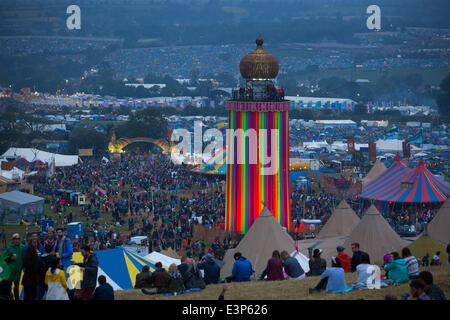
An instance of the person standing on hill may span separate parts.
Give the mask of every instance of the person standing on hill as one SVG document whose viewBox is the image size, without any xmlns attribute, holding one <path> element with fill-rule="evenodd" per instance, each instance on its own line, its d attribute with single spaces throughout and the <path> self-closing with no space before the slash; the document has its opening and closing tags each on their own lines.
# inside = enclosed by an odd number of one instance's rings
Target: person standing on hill
<svg viewBox="0 0 450 320">
<path fill-rule="evenodd" d="M 64 231 L 63 228 L 57 228 L 57 232 L 56 249 L 58 254 L 61 259 L 63 268 L 65 273 L 66 273 L 66 278 L 68 278 L 67 268 L 71 265 L 71 263 L 73 252 L 73 247 L 72 243 L 69 238 L 64 235 Z"/>
<path fill-rule="evenodd" d="M 98 262 L 96 254 L 92 252 L 88 245 L 84 245 L 81 249 L 81 252 L 83 256 L 83 263 L 79 263 L 77 264 L 81 269 L 83 273 L 83 279 L 81 283 L 82 295 L 82 300 L 92 300 L 94 292 L 97 282 L 98 266 Z"/>
<path fill-rule="evenodd" d="M 3 252 L 0 259 L 0 278 L 8 280 L 15 285 L 13 290 L 15 300 L 19 300 L 19 284 L 21 275 L 22 267 L 24 246 L 21 242 L 20 234 L 16 233 L 12 236 L 12 241 L 9 245 Z"/>
<path fill-rule="evenodd" d="M 351 272 L 355 272 L 356 271 L 356 267 L 359 265 L 360 261 L 360 257 L 363 252 L 364 251 L 360 251 L 360 247 L 359 243 L 355 243 L 357 242 L 351 244 L 351 248 L 353 253 L 351 261 Z M 370 262 L 369 263 L 370 265 Z"/>
<path fill-rule="evenodd" d="M 24 300 L 36 300 L 37 294 L 37 287 L 39 283 L 40 269 L 40 257 L 39 257 L 35 246 L 34 246 L 31 241 L 27 251 L 24 249 L 25 254 L 23 260 L 23 269 L 24 271 L 22 279 L 22 283 L 24 290 Z"/>
<path fill-rule="evenodd" d="M 46 273 L 45 280 L 45 284 L 48 288 L 46 298 L 46 300 L 69 300 L 68 291 L 68 287 L 67 282 L 60 258 L 56 258 L 51 261 L 51 266 Z"/>
<path fill-rule="evenodd" d="M 341 262 L 341 266 L 344 270 L 345 273 L 347 273 L 351 272 L 351 257 L 343 251 L 346 249 L 342 246 L 339 246 L 338 245 L 337 250 L 338 253 L 336 257 L 339 258 L 340 262 Z"/>
</svg>

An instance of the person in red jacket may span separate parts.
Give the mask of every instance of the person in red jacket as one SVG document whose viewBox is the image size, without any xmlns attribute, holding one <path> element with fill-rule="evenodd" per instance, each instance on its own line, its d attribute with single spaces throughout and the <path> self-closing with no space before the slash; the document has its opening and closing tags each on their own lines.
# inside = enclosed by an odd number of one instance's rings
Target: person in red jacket
<svg viewBox="0 0 450 320">
<path fill-rule="evenodd" d="M 345 248 L 341 246 L 338 246 L 337 249 L 337 253 L 338 251 L 337 257 L 341 262 L 341 266 L 344 270 L 345 273 L 351 272 L 351 257 L 347 254 L 344 252 Z"/>
</svg>

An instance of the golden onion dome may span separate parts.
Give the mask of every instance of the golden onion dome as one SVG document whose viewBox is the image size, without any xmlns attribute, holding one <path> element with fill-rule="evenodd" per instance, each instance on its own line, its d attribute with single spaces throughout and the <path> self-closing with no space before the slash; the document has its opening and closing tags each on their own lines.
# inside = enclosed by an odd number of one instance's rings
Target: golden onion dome
<svg viewBox="0 0 450 320">
<path fill-rule="evenodd" d="M 256 39 L 257 48 L 254 51 L 244 56 L 240 62 L 240 73 L 244 79 L 272 79 L 276 77 L 278 73 L 279 69 L 279 65 L 277 59 L 272 55 L 266 52 L 262 47 L 264 40 L 260 37 Z"/>
</svg>

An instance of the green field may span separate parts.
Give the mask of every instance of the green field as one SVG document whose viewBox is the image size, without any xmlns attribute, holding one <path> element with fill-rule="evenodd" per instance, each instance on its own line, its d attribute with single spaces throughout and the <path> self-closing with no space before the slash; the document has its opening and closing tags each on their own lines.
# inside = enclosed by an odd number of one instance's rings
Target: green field
<svg viewBox="0 0 450 320">
<path fill-rule="evenodd" d="M 384 76 L 403 76 L 416 73 L 422 75 L 424 83 L 434 86 L 439 85 L 442 80 L 450 73 L 450 68 L 406 68 L 398 68 L 387 71 L 372 71 L 352 69 L 321 70 L 313 73 L 306 73 L 302 74 L 301 72 L 297 74 L 297 80 L 315 80 L 332 77 L 339 77 L 349 81 L 359 79 L 367 79 L 372 82 Z"/>
</svg>

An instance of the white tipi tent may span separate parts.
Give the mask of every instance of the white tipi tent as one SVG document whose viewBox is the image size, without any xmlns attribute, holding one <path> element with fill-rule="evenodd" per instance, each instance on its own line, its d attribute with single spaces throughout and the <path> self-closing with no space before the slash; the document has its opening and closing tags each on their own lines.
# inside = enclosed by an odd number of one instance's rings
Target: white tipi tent
<svg viewBox="0 0 450 320">
<path fill-rule="evenodd" d="M 265 206 L 260 214 L 239 244 L 231 253 L 227 251 L 224 260 L 224 264 L 221 270 L 221 277 L 231 276 L 234 261 L 233 254 L 238 251 L 246 258 L 251 261 L 253 268 L 258 276 L 263 273 L 268 261 L 271 257 L 274 250 L 290 252 L 291 256 L 295 256 L 299 262 L 305 273 L 309 271 L 309 259 L 301 253 L 296 250 L 295 242 L 286 231 L 274 218 L 270 211 Z"/>
<path fill-rule="evenodd" d="M 330 218 L 326 223 L 319 233 L 318 236 L 319 239 L 334 237 L 343 236 L 349 236 L 353 229 L 358 225 L 361 220 L 354 212 L 348 204 L 345 199 L 343 199 L 332 214 Z"/>
<path fill-rule="evenodd" d="M 388 252 L 396 251 L 400 252 L 402 248 L 407 245 L 406 241 L 402 240 L 398 234 L 393 230 L 384 218 L 373 205 L 372 205 L 365 214 L 358 225 L 354 229 L 351 233 L 349 238 L 344 242 L 344 248 L 350 248 L 352 243 L 356 242 L 360 244 L 360 250 L 369 254 L 372 263 L 380 262 L 383 260 L 383 256 Z"/>
</svg>

